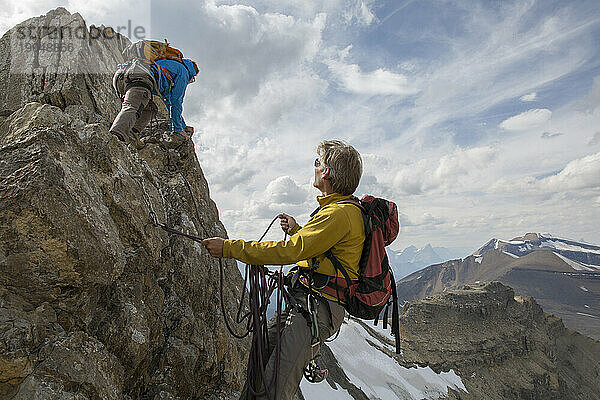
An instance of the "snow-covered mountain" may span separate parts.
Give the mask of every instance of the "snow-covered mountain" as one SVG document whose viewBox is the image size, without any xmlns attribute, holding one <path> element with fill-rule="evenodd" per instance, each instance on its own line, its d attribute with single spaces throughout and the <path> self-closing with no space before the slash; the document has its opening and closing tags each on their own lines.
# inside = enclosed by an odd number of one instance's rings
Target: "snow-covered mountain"
<svg viewBox="0 0 600 400">
<path fill-rule="evenodd" d="M 434 247 L 428 244 L 420 249 L 413 245 L 407 247 L 403 250 L 399 251 L 387 250 L 388 257 L 393 270 L 395 279 L 398 280 L 412 273 L 430 265 L 441 263 L 448 260 L 462 258 L 469 254 L 470 249 L 464 248 L 456 248 Z"/>
<path fill-rule="evenodd" d="M 474 255 L 478 257 L 490 250 L 494 249 L 503 251 L 516 257 L 521 257 L 529 254 L 538 249 L 550 249 L 568 263 L 574 270 L 592 271 L 596 271 L 600 269 L 600 246 L 562 238 L 556 237 L 549 234 L 529 233 L 521 237 L 518 237 L 508 241 L 497 239 L 492 239 L 478 250 Z"/>
<path fill-rule="evenodd" d="M 466 284 L 496 280 L 511 286 L 517 294 L 533 296 L 545 311 L 561 317 L 567 326 L 594 338 L 600 339 L 600 246 L 558 237 L 549 234 L 529 233 L 509 240 L 492 239 L 471 255 L 463 259 L 449 261 L 427 267 L 404 278 L 397 282 L 399 297 L 407 301 L 423 298 L 453 288 L 458 288 Z"/>
</svg>

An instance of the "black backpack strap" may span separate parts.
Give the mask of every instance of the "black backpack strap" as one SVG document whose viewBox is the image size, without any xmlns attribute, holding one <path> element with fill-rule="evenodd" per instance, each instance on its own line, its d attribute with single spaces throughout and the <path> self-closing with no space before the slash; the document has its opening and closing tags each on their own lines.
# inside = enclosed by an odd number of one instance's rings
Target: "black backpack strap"
<svg viewBox="0 0 600 400">
<path fill-rule="evenodd" d="M 340 271 L 344 277 L 347 283 L 347 288 L 343 288 L 346 306 L 347 306 L 350 299 L 349 293 L 349 289 L 352 284 L 352 280 L 350 279 L 349 275 L 346 270 L 337 258 L 332 254 L 331 248 L 324 253 L 332 263 L 336 272 L 336 279 L 337 277 L 337 271 Z M 335 282 L 336 295 L 338 303 L 342 305 L 340 298 L 339 289 L 339 285 Z"/>
<path fill-rule="evenodd" d="M 310 217 L 312 217 L 318 213 L 321 208 L 322 207 L 317 207 L 310 215 Z"/>
<path fill-rule="evenodd" d="M 392 333 L 395 338 L 396 354 L 401 354 L 401 344 L 399 328 L 399 318 L 398 301 L 397 290 L 395 280 L 392 271 L 390 267 L 391 282 L 392 286 L 392 298 L 393 302 L 392 307 Z"/>
<path fill-rule="evenodd" d="M 332 263 L 336 271 L 340 271 L 346 280 L 348 287 L 352 286 L 352 281 L 349 275 L 346 270 L 341 263 L 333 254 L 331 250 L 331 248 L 324 253 L 327 257 Z"/>
</svg>

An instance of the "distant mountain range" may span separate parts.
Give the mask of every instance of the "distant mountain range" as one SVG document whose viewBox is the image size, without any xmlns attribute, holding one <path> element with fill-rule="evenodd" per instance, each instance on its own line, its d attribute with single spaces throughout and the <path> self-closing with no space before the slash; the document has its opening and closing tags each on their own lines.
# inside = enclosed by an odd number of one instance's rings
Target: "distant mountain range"
<svg viewBox="0 0 600 400">
<path fill-rule="evenodd" d="M 529 233 L 523 236 L 508 240 L 492 239 L 471 255 L 463 259 L 452 260 L 430 266 L 407 276 L 397 282 L 398 294 L 401 299 L 407 301 L 419 299 L 454 288 L 483 281 L 499 281 L 512 287 L 518 295 L 526 295 L 534 297 L 544 310 L 562 318 L 565 325 L 596 339 L 600 339 L 600 246 L 557 237 L 547 234 Z"/>
<path fill-rule="evenodd" d="M 449 260 L 462 258 L 469 254 L 472 249 L 466 248 L 456 248 L 432 247 L 431 244 L 428 244 L 420 249 L 412 245 L 400 251 L 394 251 L 386 249 L 390 263 L 394 273 L 394 278 L 398 280 L 412 273 L 430 265 L 440 263 Z"/>
</svg>

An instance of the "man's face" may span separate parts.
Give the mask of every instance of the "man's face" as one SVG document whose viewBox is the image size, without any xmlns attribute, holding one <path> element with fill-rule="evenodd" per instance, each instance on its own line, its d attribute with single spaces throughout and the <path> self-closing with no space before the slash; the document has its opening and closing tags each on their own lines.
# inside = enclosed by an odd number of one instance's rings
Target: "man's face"
<svg viewBox="0 0 600 400">
<path fill-rule="evenodd" d="M 318 189 L 321 190 L 323 189 L 323 185 L 324 181 L 322 176 L 325 168 L 321 163 L 320 159 L 318 156 L 315 160 L 314 165 L 314 179 L 313 186 Z"/>
</svg>

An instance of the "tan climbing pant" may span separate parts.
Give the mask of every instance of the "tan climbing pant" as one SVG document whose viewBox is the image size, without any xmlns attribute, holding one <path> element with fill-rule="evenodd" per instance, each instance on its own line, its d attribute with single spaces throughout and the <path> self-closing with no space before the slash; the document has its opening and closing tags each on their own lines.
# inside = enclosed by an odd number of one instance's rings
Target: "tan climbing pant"
<svg viewBox="0 0 600 400">
<path fill-rule="evenodd" d="M 319 349 L 319 344 L 311 350 L 312 333 L 305 317 L 297 310 L 288 305 L 281 315 L 281 349 L 279 373 L 279 380 L 276 400 L 292 400 L 303 377 L 303 371 L 311 359 L 313 354 L 317 353 Z M 321 343 L 335 334 L 343 322 L 345 311 L 342 306 L 334 302 L 321 298 L 317 298 L 317 307 L 318 323 Z M 270 397 L 266 396 L 256 397 L 256 399 L 262 400 L 266 399 L 275 400 L 274 393 L 275 389 L 272 378 L 274 374 L 276 335 L 276 316 L 272 316 L 268 323 L 269 346 L 267 353 L 269 357 L 265 372 L 265 379 L 269 387 Z M 305 310 L 307 305 L 307 295 L 304 290 L 295 289 L 291 294 Z M 247 381 L 239 399 L 244 400 L 253 398 L 248 391 Z M 253 386 L 255 390 L 260 386 L 259 392 L 263 389 L 261 384 Z"/>
<path fill-rule="evenodd" d="M 132 136 L 137 138 L 139 134 L 146 126 L 150 121 L 153 112 L 153 108 L 150 101 L 152 97 L 150 90 L 144 87 L 131 87 L 126 91 L 120 112 L 115 119 L 110 129 L 110 132 L 119 136 L 126 141 L 132 139 Z"/>
</svg>

